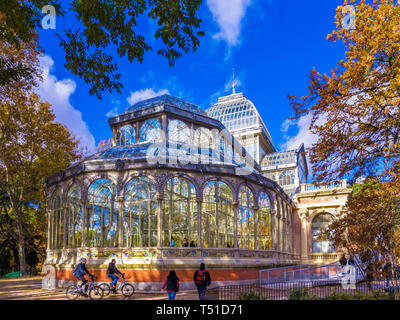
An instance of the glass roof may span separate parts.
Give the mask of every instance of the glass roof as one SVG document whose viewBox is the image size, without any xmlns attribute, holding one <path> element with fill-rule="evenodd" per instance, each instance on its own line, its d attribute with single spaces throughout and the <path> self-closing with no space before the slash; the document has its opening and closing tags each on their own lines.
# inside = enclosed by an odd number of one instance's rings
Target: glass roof
<svg viewBox="0 0 400 320">
<path fill-rule="evenodd" d="M 227 130 L 232 131 L 262 127 L 266 134 L 272 145 L 272 139 L 256 108 L 252 102 L 244 97 L 243 93 L 239 93 L 219 98 L 217 103 L 212 107 L 207 110 L 209 116 L 218 120 L 225 126 Z"/>
<path fill-rule="evenodd" d="M 170 143 L 165 150 L 165 145 L 148 142 L 134 145 L 120 146 L 115 146 L 86 158 L 85 160 L 99 160 L 126 159 L 131 160 L 140 159 L 157 157 L 163 154 L 167 151 L 168 156 L 171 157 L 171 164 L 174 159 L 176 164 L 176 159 L 183 163 L 185 161 L 193 163 L 201 163 L 200 160 L 196 161 L 196 159 L 204 159 L 204 155 L 210 155 L 210 163 L 222 163 L 224 158 L 223 152 L 214 149 L 210 152 L 211 148 L 201 148 L 196 146 L 189 148 L 187 144 L 177 143 Z M 234 165 L 239 165 L 233 158 L 231 162 Z M 166 163 L 169 163 L 168 159 Z"/>
<path fill-rule="evenodd" d="M 139 102 L 127 109 L 124 113 L 128 113 L 137 111 L 161 105 L 168 105 L 185 110 L 198 114 L 202 115 L 207 116 L 206 111 L 200 108 L 194 104 L 186 101 L 179 98 L 174 97 L 170 95 L 162 95 L 156 97 Z"/>
<path fill-rule="evenodd" d="M 285 164 L 289 164 L 293 163 L 296 164 L 297 160 L 297 151 L 295 150 L 290 150 L 292 151 L 277 152 L 265 155 L 261 165 L 264 167 L 278 165 Z"/>
</svg>

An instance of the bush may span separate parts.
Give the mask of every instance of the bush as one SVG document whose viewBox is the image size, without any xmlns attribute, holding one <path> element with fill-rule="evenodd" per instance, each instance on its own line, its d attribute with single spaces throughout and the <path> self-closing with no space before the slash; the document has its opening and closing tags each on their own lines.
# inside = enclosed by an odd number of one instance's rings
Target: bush
<svg viewBox="0 0 400 320">
<path fill-rule="evenodd" d="M 263 296 L 259 293 L 252 291 L 250 292 L 243 293 L 243 292 L 239 294 L 239 300 L 268 300 L 267 298 Z"/>
<path fill-rule="evenodd" d="M 290 291 L 288 300 L 319 300 L 319 298 L 315 296 L 311 296 L 309 293 L 308 289 L 292 289 Z"/>
</svg>

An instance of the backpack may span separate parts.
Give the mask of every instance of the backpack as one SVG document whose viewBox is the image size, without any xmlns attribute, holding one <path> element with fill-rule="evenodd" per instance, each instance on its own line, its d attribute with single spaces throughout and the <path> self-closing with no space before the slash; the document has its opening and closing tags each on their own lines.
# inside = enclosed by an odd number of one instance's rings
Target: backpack
<svg viewBox="0 0 400 320">
<path fill-rule="evenodd" d="M 78 275 L 78 264 L 74 269 L 72 273 L 76 278 Z"/>
<path fill-rule="evenodd" d="M 205 283 L 205 276 L 207 271 L 205 269 L 203 270 L 198 270 L 197 275 L 195 281 L 196 284 L 199 285 L 204 285 Z"/>
</svg>

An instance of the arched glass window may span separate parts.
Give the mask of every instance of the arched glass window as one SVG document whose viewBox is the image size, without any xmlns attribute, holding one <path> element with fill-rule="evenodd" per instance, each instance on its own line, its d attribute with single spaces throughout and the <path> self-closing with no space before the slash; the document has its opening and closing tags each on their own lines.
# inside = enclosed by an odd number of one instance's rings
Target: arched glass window
<svg viewBox="0 0 400 320">
<path fill-rule="evenodd" d="M 195 131 L 194 136 L 194 144 L 199 147 L 200 151 L 200 157 L 199 161 L 201 161 L 201 163 L 208 163 L 210 159 L 211 154 L 213 145 L 213 138 L 211 130 L 201 127 Z"/>
<path fill-rule="evenodd" d="M 257 248 L 263 250 L 272 250 L 273 246 L 272 222 L 271 203 L 269 197 L 266 193 L 262 192 L 259 197 L 259 209 L 257 225 Z"/>
<path fill-rule="evenodd" d="M 187 179 L 175 177 L 169 180 L 166 185 L 164 192 L 164 204 L 163 227 L 163 246 L 185 247 L 191 245 L 198 246 L 198 221 L 196 195 L 196 191 L 194 185 Z"/>
<path fill-rule="evenodd" d="M 116 141 L 117 146 L 121 146 L 135 144 L 136 138 L 135 130 L 131 125 L 127 125 L 122 127 L 118 130 Z"/>
<path fill-rule="evenodd" d="M 246 186 L 241 186 L 239 193 L 238 220 L 237 226 L 238 225 L 237 235 L 238 239 L 238 248 L 245 248 L 254 249 L 255 229 L 255 220 L 253 207 L 254 205 L 254 199 L 252 191 Z"/>
<path fill-rule="evenodd" d="M 81 201 L 81 190 L 79 185 L 75 183 L 71 187 L 68 192 L 67 199 L 66 225 L 68 229 L 67 234 L 67 248 L 74 248 L 81 247 L 82 241 L 82 209 L 80 201 Z"/>
<path fill-rule="evenodd" d="M 222 182 L 212 181 L 207 184 L 203 193 L 202 216 L 202 244 L 204 248 L 234 248 L 234 228 L 235 230 L 234 214 L 232 208 L 232 192 L 228 185 Z"/>
<path fill-rule="evenodd" d="M 140 143 L 145 142 L 151 142 L 160 141 L 162 137 L 162 132 L 161 134 L 162 128 L 160 122 L 156 119 L 149 119 L 141 126 L 140 131 L 140 136 L 139 141 Z"/>
<path fill-rule="evenodd" d="M 281 173 L 279 177 L 279 184 L 282 186 L 294 184 L 294 176 L 293 172 L 289 171 L 285 171 Z"/>
<path fill-rule="evenodd" d="M 330 253 L 334 252 L 334 248 L 331 242 L 326 240 L 320 240 L 319 241 L 318 236 L 321 231 L 326 230 L 332 221 L 333 219 L 332 215 L 331 215 L 327 213 L 322 213 L 316 216 L 315 216 L 312 222 L 312 243 L 313 253 Z"/>
<path fill-rule="evenodd" d="M 63 230 L 64 216 L 63 216 L 61 191 L 58 189 L 53 198 L 52 203 L 52 209 L 50 215 L 50 249 L 63 249 Z"/>
<path fill-rule="evenodd" d="M 114 184 L 111 180 L 105 178 L 101 178 L 94 181 L 90 186 L 88 192 L 88 202 L 86 226 L 86 245 L 90 247 L 118 247 L 118 204 L 116 200 L 116 188 Z"/>
<path fill-rule="evenodd" d="M 130 181 L 125 187 L 124 200 L 123 229 L 124 247 L 153 247 L 157 245 L 157 211 L 156 188 L 153 182 L 148 177 L 137 177 Z"/>
<path fill-rule="evenodd" d="M 169 122 L 168 127 L 168 137 L 169 141 L 177 143 L 177 142 L 182 143 L 190 143 L 190 131 L 186 123 L 180 120 L 173 120 Z"/>
</svg>

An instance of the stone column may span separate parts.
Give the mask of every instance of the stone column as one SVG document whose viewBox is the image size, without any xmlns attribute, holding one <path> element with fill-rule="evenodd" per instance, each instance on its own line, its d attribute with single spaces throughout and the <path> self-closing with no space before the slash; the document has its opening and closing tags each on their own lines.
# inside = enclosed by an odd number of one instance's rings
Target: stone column
<svg viewBox="0 0 400 320">
<path fill-rule="evenodd" d="M 52 210 L 51 209 L 47 209 L 47 218 L 48 222 L 47 226 L 48 224 L 47 233 L 47 250 L 51 249 L 50 248 L 50 243 L 51 231 L 50 226 L 51 228 L 51 214 Z"/>
<path fill-rule="evenodd" d="M 259 207 L 255 206 L 254 207 L 253 209 L 254 213 L 254 249 L 258 249 L 257 238 L 258 225 L 258 221 Z"/>
<path fill-rule="evenodd" d="M 168 135 L 168 124 L 167 115 L 165 114 L 163 114 L 161 119 L 161 123 L 162 129 L 164 132 L 166 140 L 165 142 L 168 143 L 169 138 Z"/>
<path fill-rule="evenodd" d="M 136 135 L 135 139 L 136 143 L 139 143 L 140 137 L 140 125 L 139 121 L 136 121 L 135 124 L 135 135 Z"/>
<path fill-rule="evenodd" d="M 162 193 L 157 193 L 158 214 L 157 217 L 157 248 L 161 248 L 162 246 L 162 216 L 163 218 L 162 210 L 164 194 Z"/>
<path fill-rule="evenodd" d="M 82 213 L 82 222 L 81 220 L 82 226 L 82 233 L 81 231 L 82 236 L 81 243 L 81 247 L 86 247 L 86 230 L 87 212 L 87 200 L 85 199 L 81 199 Z"/>
<path fill-rule="evenodd" d="M 277 251 L 282 251 L 281 236 L 281 220 L 280 222 L 281 217 L 281 213 L 279 199 L 277 195 L 276 197 L 276 223 L 277 247 Z"/>
<path fill-rule="evenodd" d="M 234 224 L 235 228 L 234 233 L 234 248 L 238 248 L 238 221 L 237 223 L 238 215 L 238 206 L 239 204 L 237 200 L 234 200 L 232 203 L 232 205 L 234 213 L 234 218 L 235 222 Z"/>
<path fill-rule="evenodd" d="M 203 201 L 202 197 L 199 197 L 195 200 L 197 201 L 198 219 L 198 241 L 197 246 L 198 248 L 202 248 L 202 205 Z"/>
<path fill-rule="evenodd" d="M 117 197 L 118 207 L 118 247 L 120 248 L 124 246 L 123 231 L 123 220 L 124 202 L 124 198 L 123 196 L 119 196 Z"/>
<path fill-rule="evenodd" d="M 282 218 L 282 251 L 286 253 L 287 252 L 286 243 L 287 242 L 286 235 L 286 218 Z"/>
<path fill-rule="evenodd" d="M 302 263 L 303 263 L 307 262 L 308 258 L 308 239 L 307 226 L 307 219 L 303 217 L 301 217 L 301 259 Z"/>
<path fill-rule="evenodd" d="M 271 209 L 271 222 L 272 240 L 272 250 L 277 250 L 277 246 L 276 229 L 276 211 L 273 209 Z"/>
<path fill-rule="evenodd" d="M 62 210 L 62 226 L 63 224 L 62 237 L 63 237 L 62 240 L 63 244 L 62 247 L 64 250 L 67 246 L 67 218 L 66 220 L 67 214 L 67 208 L 65 205 Z"/>
</svg>

